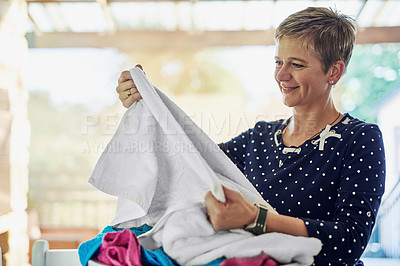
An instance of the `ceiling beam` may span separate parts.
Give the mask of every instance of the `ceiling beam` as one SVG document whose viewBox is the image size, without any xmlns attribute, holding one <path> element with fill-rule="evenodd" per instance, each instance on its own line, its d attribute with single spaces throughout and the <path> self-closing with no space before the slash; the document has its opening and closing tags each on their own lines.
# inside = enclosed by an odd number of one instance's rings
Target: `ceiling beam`
<svg viewBox="0 0 400 266">
<path fill-rule="evenodd" d="M 400 26 L 393 26 L 391 27 L 370 27 L 358 29 L 356 40 L 358 44 L 363 44 L 386 43 L 400 43 Z"/>
<path fill-rule="evenodd" d="M 259 45 L 273 45 L 273 30 L 259 31 L 211 31 L 197 32 L 192 34 L 186 31 L 145 31 L 127 30 L 125 31 L 117 31 L 113 34 L 87 33 L 76 33 L 68 32 L 62 33 L 58 32 L 48 33 L 43 33 L 38 36 L 33 36 L 30 42 L 31 47 L 41 48 L 78 47 L 93 47 L 97 48 L 110 47 L 115 47 L 121 50 L 148 49 L 172 49 L 176 50 L 185 49 L 198 49 L 206 47 L 219 46 L 236 46 Z"/>
<path fill-rule="evenodd" d="M 28 4 L 33 3 L 68 3 L 73 2 L 71 3 L 88 2 L 95 2 L 98 0 L 26 0 L 26 1 Z M 107 2 L 149 2 L 149 0 L 107 0 Z M 188 2 L 191 0 L 151 0 L 151 2 Z M 263 1 L 267 1 L 269 0 L 265 0 Z"/>
<path fill-rule="evenodd" d="M 175 50 L 184 49 L 198 49 L 206 47 L 219 46 L 241 46 L 264 45 L 274 45 L 273 37 L 274 29 L 260 31 L 209 31 L 192 33 L 184 31 L 139 31 L 135 30 L 117 31 L 113 33 L 98 33 L 60 32 L 46 33 L 44 32 L 39 35 L 34 35 L 29 37 L 30 47 L 43 48 L 54 48 L 91 47 L 97 48 L 114 47 L 122 50 L 147 49 L 145 50 L 157 49 L 171 49 Z M 394 27 L 379 27 L 363 28 L 358 30 L 357 39 L 357 44 L 380 43 L 400 43 L 400 26 Z"/>
<path fill-rule="evenodd" d="M 108 2 L 107 0 L 96 0 L 96 1 L 100 6 L 101 7 L 105 22 L 106 26 L 106 32 L 108 33 L 112 33 L 116 31 L 116 27 L 115 24 L 116 24 L 113 18 L 112 13 L 109 7 Z"/>
</svg>

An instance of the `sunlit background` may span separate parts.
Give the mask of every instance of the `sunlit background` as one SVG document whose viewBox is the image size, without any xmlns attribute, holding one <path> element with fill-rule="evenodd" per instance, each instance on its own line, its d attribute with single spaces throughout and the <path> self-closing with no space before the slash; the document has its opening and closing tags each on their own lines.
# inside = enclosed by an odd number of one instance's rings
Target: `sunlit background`
<svg viewBox="0 0 400 266">
<path fill-rule="evenodd" d="M 216 142 L 226 141 L 252 126 L 259 120 L 274 120 L 287 117 L 292 113 L 283 104 L 273 77 L 275 48 L 272 36 L 274 28 L 288 15 L 310 6 L 322 6 L 331 7 L 357 19 L 358 29 L 357 43 L 346 75 L 334 89 L 334 96 L 338 109 L 366 121 L 378 123 L 384 135 L 387 163 L 387 176 L 386 191 L 373 234 L 364 256 L 365 265 L 400 265 L 400 115 L 400 15 L 400 1 L 393 0 L 309 1 L 209 1 L 63 0 L 0 0 L 0 163 L 0 242 L 3 254 L 3 265 L 27 265 L 30 260 L 30 247 L 36 239 L 47 239 L 52 248 L 77 248 L 80 243 L 93 237 L 111 222 L 116 208 L 116 199 L 91 187 L 87 181 L 98 158 L 114 133 L 125 110 L 120 103 L 115 90 L 120 72 L 140 63 L 151 81 L 174 100 Z"/>
</svg>

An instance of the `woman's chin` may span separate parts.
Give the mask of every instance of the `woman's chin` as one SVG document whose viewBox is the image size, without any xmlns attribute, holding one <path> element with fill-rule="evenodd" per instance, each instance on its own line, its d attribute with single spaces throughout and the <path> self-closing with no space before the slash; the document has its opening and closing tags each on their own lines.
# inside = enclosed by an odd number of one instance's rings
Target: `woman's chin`
<svg viewBox="0 0 400 266">
<path fill-rule="evenodd" d="M 291 101 L 284 96 L 286 95 L 283 95 L 282 100 L 284 105 L 288 107 L 294 107 L 295 105 L 293 101 Z"/>
</svg>

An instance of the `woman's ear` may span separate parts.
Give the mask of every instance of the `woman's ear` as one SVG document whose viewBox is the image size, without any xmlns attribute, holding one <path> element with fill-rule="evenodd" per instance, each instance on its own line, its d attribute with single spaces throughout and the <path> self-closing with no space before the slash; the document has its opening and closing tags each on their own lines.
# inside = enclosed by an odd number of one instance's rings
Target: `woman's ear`
<svg viewBox="0 0 400 266">
<path fill-rule="evenodd" d="M 330 85 L 334 85 L 338 82 L 342 75 L 344 71 L 345 65 L 343 61 L 339 60 L 332 65 L 329 71 L 330 72 L 329 77 L 329 83 Z"/>
</svg>

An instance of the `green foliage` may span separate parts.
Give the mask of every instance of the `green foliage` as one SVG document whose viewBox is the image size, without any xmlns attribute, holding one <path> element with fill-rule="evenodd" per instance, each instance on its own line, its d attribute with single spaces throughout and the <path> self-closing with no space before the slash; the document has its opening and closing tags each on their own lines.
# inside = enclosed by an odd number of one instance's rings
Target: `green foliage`
<svg viewBox="0 0 400 266">
<path fill-rule="evenodd" d="M 232 73 L 219 65 L 216 55 L 219 51 L 215 49 L 206 49 L 197 53 L 196 56 L 191 58 L 185 62 L 185 66 L 184 73 L 179 77 L 179 81 L 172 89 L 176 95 L 188 93 L 196 94 L 234 92 L 240 92 L 243 90 L 242 85 L 238 78 Z"/>
<path fill-rule="evenodd" d="M 28 106 L 28 115 L 31 125 L 31 143 L 29 148 L 30 152 L 30 163 L 29 167 L 31 176 L 54 178 L 59 175 L 72 176 L 76 175 L 80 173 L 81 168 L 76 165 L 85 165 L 86 158 L 81 154 L 76 152 L 76 147 L 72 144 L 80 138 L 79 124 L 81 121 L 80 117 L 84 108 L 83 106 L 57 106 L 52 105 L 47 92 L 42 92 L 36 91 L 30 93 L 30 98 Z"/>
<path fill-rule="evenodd" d="M 354 50 L 352 58 L 348 67 L 348 71 L 345 77 L 345 84 L 342 99 L 342 104 L 345 110 L 354 116 L 360 119 L 371 122 L 376 122 L 376 110 L 377 106 L 399 87 L 398 85 L 400 81 L 399 77 L 400 61 L 400 44 L 375 44 L 373 45 L 357 45 Z"/>
<path fill-rule="evenodd" d="M 243 85 L 238 77 L 222 66 L 218 59 L 221 49 L 219 48 L 207 48 L 195 51 L 191 50 L 172 53 L 163 51 L 157 52 L 136 54 L 132 56 L 136 62 L 143 62 L 144 69 L 150 79 L 155 82 L 157 87 L 164 91 L 170 91 L 173 95 L 194 94 L 201 94 L 232 93 L 232 92 L 244 94 Z"/>
</svg>

